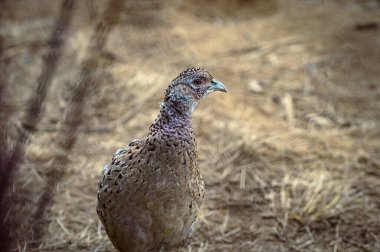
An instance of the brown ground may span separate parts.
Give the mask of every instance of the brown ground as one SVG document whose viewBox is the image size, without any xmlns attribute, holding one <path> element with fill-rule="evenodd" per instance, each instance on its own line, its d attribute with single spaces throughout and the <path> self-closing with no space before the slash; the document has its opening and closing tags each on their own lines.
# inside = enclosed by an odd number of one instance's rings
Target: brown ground
<svg viewBox="0 0 380 252">
<path fill-rule="evenodd" d="M 48 229 L 39 251 L 114 251 L 95 213 L 97 182 L 103 166 L 117 149 L 144 135 L 156 114 L 166 86 L 180 71 L 189 66 L 203 66 L 228 87 L 229 94 L 213 94 L 199 105 L 194 116 L 201 170 L 206 183 L 206 196 L 197 229 L 189 247 L 182 251 L 380 251 L 380 1 L 275 1 L 233 1 L 179 0 L 164 4 L 153 4 L 147 0 L 127 3 L 119 23 L 113 28 L 99 57 L 100 67 L 95 73 L 97 81 L 85 97 L 84 121 L 63 178 L 58 183 L 54 205 L 46 215 Z M 72 82 L 78 78 L 78 68 L 85 56 L 90 36 L 106 2 L 81 1 L 76 8 L 65 49 L 47 98 L 44 115 L 27 149 L 24 163 L 17 174 L 13 188 L 14 206 L 9 216 L 21 225 L 15 232 L 21 234 L 15 251 L 32 251 L 25 248 L 30 228 L 30 214 L 48 180 L 51 161 L 59 152 L 56 141 L 67 104 Z M 8 94 L 14 113 L 9 123 L 13 127 L 20 125 L 26 102 L 34 91 L 42 63 L 41 57 L 46 51 L 46 41 L 50 35 L 60 6 L 58 1 L 14 1 L 4 1 L 0 32 L 5 44 L 5 58 L 10 68 Z"/>
</svg>

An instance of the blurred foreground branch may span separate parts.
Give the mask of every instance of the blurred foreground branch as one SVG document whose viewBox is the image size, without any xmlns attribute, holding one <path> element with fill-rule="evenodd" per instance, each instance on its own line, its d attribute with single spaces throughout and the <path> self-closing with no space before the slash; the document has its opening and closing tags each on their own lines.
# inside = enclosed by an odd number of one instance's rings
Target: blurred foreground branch
<svg viewBox="0 0 380 252">
<path fill-rule="evenodd" d="M 65 0 L 62 4 L 60 16 L 56 23 L 54 30 L 48 42 L 49 49 L 47 54 L 43 59 L 43 67 L 42 72 L 37 81 L 37 88 L 35 93 L 28 103 L 28 110 L 23 121 L 24 129 L 17 140 L 16 144 L 9 153 L 1 153 L 0 180 L 0 219 L 1 223 L 0 228 L 0 237 L 1 251 L 8 251 L 11 245 L 10 228 L 10 224 L 5 220 L 7 210 L 4 202 L 4 198 L 8 188 L 12 183 L 13 175 L 18 167 L 25 152 L 25 148 L 31 134 L 34 133 L 36 124 L 39 122 L 43 111 L 43 104 L 45 100 L 47 91 L 50 85 L 55 72 L 58 61 L 62 53 L 62 46 L 64 43 L 66 30 L 70 23 L 72 15 L 73 5 L 73 0 Z M 1 150 L 9 148 L 7 138 L 6 132 L 3 132 L 1 142 Z M 1 81 L 1 94 L 5 89 L 5 76 Z M 6 111 L 2 115 L 7 114 L 6 106 L 1 106 L 1 109 Z M 7 115 L 1 120 L 6 123 Z M 3 98 L 0 103 L 4 103 Z M 2 127 L 5 131 L 7 129 Z"/>
<path fill-rule="evenodd" d="M 52 166 L 48 172 L 48 181 L 45 189 L 37 204 L 37 209 L 33 217 L 34 222 L 32 233 L 33 234 L 31 246 L 35 248 L 41 244 L 46 228 L 46 221 L 43 220 L 45 214 L 52 204 L 55 191 L 57 185 L 64 175 L 64 170 L 69 160 L 70 153 L 77 140 L 78 129 L 82 122 L 82 117 L 86 93 L 97 84 L 92 74 L 98 68 L 98 58 L 106 42 L 108 36 L 113 26 L 117 24 L 119 19 L 120 14 L 123 9 L 124 0 L 110 0 L 106 9 L 101 18 L 98 22 L 90 39 L 85 58 L 81 65 L 80 71 L 73 89 L 64 120 L 63 124 L 68 126 L 63 131 L 58 138 L 57 148 L 59 152 L 52 161 Z"/>
</svg>

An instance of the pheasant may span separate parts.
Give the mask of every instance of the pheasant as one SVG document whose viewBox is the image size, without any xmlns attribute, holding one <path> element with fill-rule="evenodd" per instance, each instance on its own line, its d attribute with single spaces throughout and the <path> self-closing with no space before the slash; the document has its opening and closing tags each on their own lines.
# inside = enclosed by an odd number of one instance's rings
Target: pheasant
<svg viewBox="0 0 380 252">
<path fill-rule="evenodd" d="M 115 153 L 110 163 L 104 167 L 99 184 L 97 198 L 97 213 L 106 231 L 109 238 L 118 251 L 126 252 L 133 251 L 150 251 L 171 250 L 187 245 L 194 230 L 198 212 L 204 197 L 204 183 L 198 167 L 196 144 L 192 126 L 192 113 L 198 101 L 214 91 L 228 92 L 221 82 L 215 80 L 205 69 L 193 67 L 185 70 L 171 82 L 166 90 L 164 100 L 161 104 L 159 113 L 156 119 L 149 129 L 149 133 L 143 138 L 133 141 Z"/>
</svg>

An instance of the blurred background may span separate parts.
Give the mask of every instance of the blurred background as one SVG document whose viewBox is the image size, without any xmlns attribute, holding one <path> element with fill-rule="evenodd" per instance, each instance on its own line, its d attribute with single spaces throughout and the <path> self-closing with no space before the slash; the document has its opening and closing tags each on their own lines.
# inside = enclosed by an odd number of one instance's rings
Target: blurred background
<svg viewBox="0 0 380 252">
<path fill-rule="evenodd" d="M 172 1 L 136 0 L 52 1 L 1 0 L 0 5 L 0 98 L 1 175 L 0 192 L 2 226 L 1 251 L 114 251 L 95 212 L 97 184 L 102 168 L 117 149 L 146 134 L 158 111 L 166 85 L 184 69 L 191 66 L 202 66 L 228 87 L 228 95 L 211 95 L 197 107 L 194 116 L 200 166 L 206 185 L 206 194 L 197 229 L 186 251 L 380 251 L 380 0 L 214 0 L 178 0 Z"/>
</svg>

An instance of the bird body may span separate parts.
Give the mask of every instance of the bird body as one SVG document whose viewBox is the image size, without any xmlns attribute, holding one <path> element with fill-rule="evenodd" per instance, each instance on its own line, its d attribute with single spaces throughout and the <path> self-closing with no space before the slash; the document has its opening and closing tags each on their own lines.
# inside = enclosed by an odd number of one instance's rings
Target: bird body
<svg viewBox="0 0 380 252">
<path fill-rule="evenodd" d="M 208 89 L 203 90 L 203 96 L 192 91 L 189 86 L 189 81 L 196 81 L 196 86 L 201 76 L 207 82 L 215 81 L 206 71 L 200 68 L 187 69 L 169 85 L 158 116 L 145 137 L 131 142 L 128 146 L 117 151 L 109 164 L 105 167 L 99 184 L 97 212 L 113 245 L 120 251 L 158 251 L 162 249 L 170 250 L 187 244 L 195 227 L 197 215 L 204 197 L 204 183 L 198 165 L 195 139 L 192 124 L 192 112 L 197 101 L 205 96 Z M 218 85 L 225 90 L 221 83 L 215 82 L 213 86 Z"/>
</svg>

